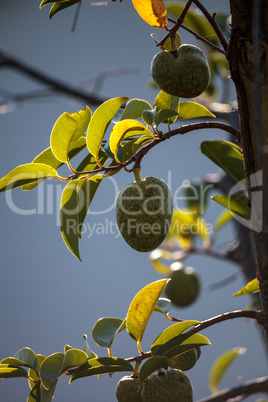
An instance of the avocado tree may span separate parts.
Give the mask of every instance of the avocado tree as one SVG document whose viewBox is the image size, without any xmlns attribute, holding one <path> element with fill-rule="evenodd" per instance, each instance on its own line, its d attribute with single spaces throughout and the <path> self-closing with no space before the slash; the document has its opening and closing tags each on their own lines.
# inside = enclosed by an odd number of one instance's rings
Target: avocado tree
<svg viewBox="0 0 268 402">
<path fill-rule="evenodd" d="M 60 222 L 62 239 L 75 259 L 81 260 L 79 246 L 82 236 L 83 224 L 99 187 L 106 179 L 124 171 L 132 175 L 132 182 L 124 187 L 117 195 L 115 210 L 118 228 L 125 242 L 137 252 L 150 252 L 150 264 L 162 277 L 139 290 L 130 303 L 125 318 L 102 317 L 92 326 L 92 340 L 105 351 L 99 357 L 91 347 L 85 334 L 83 350 L 66 345 L 62 353 L 58 352 L 45 356 L 27 347 L 21 349 L 11 357 L 1 357 L 0 378 L 25 377 L 29 384 L 29 395 L 27 401 L 52 401 L 59 378 L 64 375 L 70 376 L 70 383 L 81 378 L 122 372 L 122 378 L 116 386 L 115 395 L 118 401 L 173 401 L 189 402 L 194 400 L 194 385 L 185 373 L 198 363 L 203 347 L 210 344 L 209 338 L 200 332 L 223 321 L 244 317 L 254 321 L 260 328 L 263 335 L 265 353 L 268 345 L 268 274 L 267 237 L 268 215 L 265 201 L 267 176 L 266 143 L 267 28 L 268 6 L 265 2 L 249 0 L 231 0 L 231 37 L 223 34 L 230 21 L 228 16 L 211 15 L 200 0 L 188 0 L 185 4 L 160 0 L 133 1 L 134 9 L 146 23 L 158 29 L 158 34 L 152 34 L 158 52 L 151 61 L 151 74 L 158 92 L 153 104 L 143 99 L 131 99 L 125 96 L 102 100 L 95 98 L 90 100 L 98 106 L 93 113 L 88 105 L 75 113 L 64 112 L 54 124 L 50 136 L 50 146 L 41 152 L 32 162 L 19 165 L 0 179 L 0 193 L 19 188 L 30 191 L 47 179 L 52 178 L 66 184 L 61 195 Z M 148 154 L 168 140 L 204 128 L 221 130 L 230 134 L 230 141 L 203 141 L 200 145 L 201 152 L 225 172 L 224 179 L 212 180 L 214 187 L 224 192 L 211 198 L 226 209 L 214 225 L 214 233 L 208 233 L 203 215 L 209 201 L 203 191 L 205 181 L 189 183 L 185 188 L 187 207 L 182 210 L 173 207 L 172 195 L 168 186 L 161 178 L 142 176 L 142 165 Z M 197 272 L 186 264 L 188 256 L 197 252 L 217 258 L 224 256 L 213 249 L 217 232 L 232 219 L 238 224 L 240 233 L 247 233 L 248 245 L 240 243 L 240 258 L 233 251 L 225 255 L 228 261 L 238 261 L 245 276 L 245 285 L 235 296 L 251 294 L 253 302 L 250 309 L 227 312 L 204 320 L 182 320 L 169 314 L 171 305 L 183 307 L 195 302 L 199 296 L 200 282 Z M 228 351 L 217 360 L 211 370 L 209 382 L 213 394 L 202 401 L 224 401 L 257 393 L 268 394 L 268 377 L 257 378 L 238 387 L 224 391 L 218 390 L 221 379 L 233 361 L 244 351 L 241 347 Z M 228 76 L 229 70 L 236 87 L 240 127 L 216 119 L 217 111 L 213 106 L 214 93 L 219 75 Z M 142 339 L 153 312 L 159 312 L 167 321 L 167 327 L 152 339 L 150 351 L 143 350 Z M 114 356 L 112 348 L 116 336 L 123 331 L 137 343 L 137 356 Z M 69 7 L 81 4 L 81 0 L 42 0 L 40 8 L 52 2 L 49 14 L 50 18 Z M 202 47 L 182 43 L 180 32 L 183 28 L 199 40 Z M 254 245 L 254 262 L 249 273 L 245 268 L 246 251 Z M 9 65 L 17 67 L 16 62 L 2 53 L 1 58 Z M 70 87 L 57 84 L 46 78 L 63 92 L 71 91 Z M 69 169 L 68 175 L 62 177 L 58 171 L 63 165 Z M 77 91 L 75 95 L 86 99 L 84 91 Z M 202 240 L 202 248 L 196 248 L 196 239 Z M 226 180 L 232 180 L 232 192 L 226 184 Z M 187 124 L 180 124 L 189 119 L 199 119 Z M 42 78 L 25 67 L 29 74 Z"/>
</svg>

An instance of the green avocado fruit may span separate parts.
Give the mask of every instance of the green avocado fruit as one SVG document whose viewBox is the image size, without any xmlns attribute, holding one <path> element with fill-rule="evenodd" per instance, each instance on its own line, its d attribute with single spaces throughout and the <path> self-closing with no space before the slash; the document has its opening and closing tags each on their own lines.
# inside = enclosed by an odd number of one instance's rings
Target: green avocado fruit
<svg viewBox="0 0 268 402">
<path fill-rule="evenodd" d="M 115 209 L 117 224 L 121 234 L 125 241 L 134 249 L 141 252 L 148 252 L 153 250 L 159 246 L 163 241 L 169 229 L 171 223 L 173 212 L 173 208 L 172 195 L 169 188 L 165 182 L 161 179 L 153 177 L 148 177 L 142 180 L 138 180 L 125 186 L 118 194 L 116 201 Z"/>
<path fill-rule="evenodd" d="M 198 297 L 200 293 L 201 285 L 199 277 L 193 267 L 188 266 L 186 267 L 179 267 L 178 269 L 174 269 L 171 274 L 170 279 L 167 284 L 165 288 L 165 294 L 168 299 L 170 299 L 173 304 L 179 307 L 186 307 L 193 303 Z M 170 267 L 176 266 L 177 263 L 173 263 Z"/>
<path fill-rule="evenodd" d="M 200 357 L 201 351 L 200 347 L 196 347 L 196 348 L 191 349 L 179 355 L 169 358 L 171 367 L 182 371 L 186 371 L 189 370 L 194 367 L 199 357 Z"/>
<path fill-rule="evenodd" d="M 119 381 L 116 386 L 116 397 L 118 402 L 142 402 L 141 393 L 141 385 L 139 379 L 131 376 L 123 376 Z"/>
<path fill-rule="evenodd" d="M 151 73 L 152 77 L 161 90 L 171 95 L 186 98 L 193 98 L 198 96 L 204 92 L 208 86 L 210 81 L 210 71 L 207 59 L 202 50 L 194 45 L 184 44 L 179 47 L 176 51 L 162 51 L 154 56 L 151 63 Z"/>
<path fill-rule="evenodd" d="M 141 394 L 143 402 L 193 402 L 193 392 L 191 383 L 189 379 L 182 371 L 175 369 L 171 369 L 165 372 L 158 374 L 152 374 L 147 381 L 144 382 Z"/>
</svg>

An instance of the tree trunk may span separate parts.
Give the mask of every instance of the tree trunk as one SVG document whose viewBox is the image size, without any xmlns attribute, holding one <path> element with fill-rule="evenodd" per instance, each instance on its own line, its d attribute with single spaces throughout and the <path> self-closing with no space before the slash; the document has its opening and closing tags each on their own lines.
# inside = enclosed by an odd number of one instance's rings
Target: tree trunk
<svg viewBox="0 0 268 402">
<path fill-rule="evenodd" d="M 256 263 L 258 272 L 263 316 L 263 326 L 268 345 L 268 213 L 268 125 L 268 0 L 230 0 L 230 6 L 232 18 L 231 31 L 228 54 L 231 76 L 236 88 L 238 103 L 241 133 L 240 141 L 243 149 L 246 180 L 251 209 L 251 227 L 256 256 Z"/>
</svg>

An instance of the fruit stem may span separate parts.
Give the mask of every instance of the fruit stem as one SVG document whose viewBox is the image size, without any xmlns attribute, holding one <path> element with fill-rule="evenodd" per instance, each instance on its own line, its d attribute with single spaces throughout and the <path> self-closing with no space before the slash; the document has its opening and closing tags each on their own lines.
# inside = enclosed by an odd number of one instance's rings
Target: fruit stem
<svg viewBox="0 0 268 402">
<path fill-rule="evenodd" d="M 176 33 L 172 33 L 174 34 L 170 34 L 171 50 L 172 52 L 176 52 L 177 50 L 176 37 Z"/>
<path fill-rule="evenodd" d="M 141 168 L 133 168 L 133 171 L 135 178 L 136 181 L 141 181 L 141 175 L 140 177 Z"/>
</svg>

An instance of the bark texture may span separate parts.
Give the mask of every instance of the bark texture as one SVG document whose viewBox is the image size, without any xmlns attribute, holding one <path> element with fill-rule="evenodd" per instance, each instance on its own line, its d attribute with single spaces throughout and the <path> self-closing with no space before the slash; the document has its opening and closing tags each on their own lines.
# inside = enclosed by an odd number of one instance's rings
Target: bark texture
<svg viewBox="0 0 268 402">
<path fill-rule="evenodd" d="M 243 148 L 247 187 L 249 195 L 251 208 L 251 219 L 253 242 L 255 247 L 256 259 L 260 285 L 264 324 L 263 326 L 268 345 L 268 220 L 268 133 L 268 0 L 230 0 L 230 7 L 232 18 L 228 57 L 230 67 L 231 77 L 235 84 L 237 94 L 241 133 L 240 141 Z"/>
</svg>

